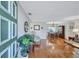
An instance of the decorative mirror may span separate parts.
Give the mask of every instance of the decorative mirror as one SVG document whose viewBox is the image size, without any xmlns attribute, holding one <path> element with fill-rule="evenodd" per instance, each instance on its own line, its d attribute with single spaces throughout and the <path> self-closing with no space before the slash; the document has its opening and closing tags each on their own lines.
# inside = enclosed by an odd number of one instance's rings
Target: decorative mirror
<svg viewBox="0 0 79 59">
<path fill-rule="evenodd" d="M 24 26 L 24 31 L 27 32 L 28 32 L 28 28 L 29 26 L 27 21 L 25 21 Z"/>
</svg>

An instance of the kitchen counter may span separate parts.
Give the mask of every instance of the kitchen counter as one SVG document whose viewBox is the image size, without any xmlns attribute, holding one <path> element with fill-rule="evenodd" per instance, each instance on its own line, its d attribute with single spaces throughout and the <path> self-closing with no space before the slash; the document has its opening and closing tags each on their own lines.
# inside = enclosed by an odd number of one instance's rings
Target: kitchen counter
<svg viewBox="0 0 79 59">
<path fill-rule="evenodd" d="M 65 42 L 75 47 L 79 48 L 79 43 L 71 40 L 65 40 Z"/>
</svg>

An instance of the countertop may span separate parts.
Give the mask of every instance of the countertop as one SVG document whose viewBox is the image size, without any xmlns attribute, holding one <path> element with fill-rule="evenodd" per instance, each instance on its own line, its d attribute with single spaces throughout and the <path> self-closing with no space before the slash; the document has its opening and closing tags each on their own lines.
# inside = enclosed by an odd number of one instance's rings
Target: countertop
<svg viewBox="0 0 79 59">
<path fill-rule="evenodd" d="M 71 40 L 65 40 L 65 42 L 70 44 L 78 48 L 79 48 L 79 43 Z"/>
</svg>

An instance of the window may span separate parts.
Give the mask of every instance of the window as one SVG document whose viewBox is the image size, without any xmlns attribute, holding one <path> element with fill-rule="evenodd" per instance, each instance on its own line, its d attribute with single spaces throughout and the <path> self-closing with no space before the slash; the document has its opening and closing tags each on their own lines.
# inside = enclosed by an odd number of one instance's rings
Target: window
<svg viewBox="0 0 79 59">
<path fill-rule="evenodd" d="M 15 6 L 16 7 L 14 3 L 13 5 L 13 15 L 15 18 L 15 10 L 16 12 L 15 8 L 16 10 Z"/>
<path fill-rule="evenodd" d="M 2 1 L 0 2 L 1 4 L 1 8 L 5 11 L 9 13 L 10 13 L 10 1 Z"/>
<path fill-rule="evenodd" d="M 13 42 L 10 46 L 10 56 L 12 59 L 13 55 Z"/>
<path fill-rule="evenodd" d="M 16 11 L 17 11 L 15 2 L 13 2 L 12 5 L 12 15 L 16 20 L 17 15 L 16 17 Z"/>
<path fill-rule="evenodd" d="M 13 29 L 13 23 L 14 22 L 10 21 L 10 39 L 14 38 L 13 37 L 13 33 L 12 35 L 13 31 L 12 33 Z"/>
<path fill-rule="evenodd" d="M 10 57 L 15 57 L 16 53 L 16 41 L 14 41 L 11 45 L 11 52 L 12 56 Z"/>
<path fill-rule="evenodd" d="M 1 5 L 6 9 L 8 10 L 8 1 L 1 1 Z"/>
<path fill-rule="evenodd" d="M 14 22 L 10 21 L 10 39 L 15 38 L 16 34 L 16 24 Z"/>
<path fill-rule="evenodd" d="M 0 46 L 1 44 L 1 15 L 0 17 Z"/>
<path fill-rule="evenodd" d="M 6 21 L 2 19 L 1 20 L 1 33 L 2 31 L 1 36 L 1 41 L 3 41 L 7 39 L 8 39 L 8 21 Z"/>
<path fill-rule="evenodd" d="M 13 23 L 13 38 L 16 37 L 16 23 Z"/>
<path fill-rule="evenodd" d="M 15 42 L 13 45 L 13 56 L 15 56 Z"/>
<path fill-rule="evenodd" d="M 0 1 L 0 9 L 1 9 L 2 13 L 0 14 L 0 46 L 5 45 L 5 43 L 7 44 L 6 46 L 9 46 L 8 47 L 4 49 L 4 48 L 1 49 L 0 56 L 2 58 L 14 57 L 16 53 L 16 42 L 14 41 L 13 43 L 13 40 L 15 40 L 15 39 L 13 39 L 14 38 L 16 37 L 16 23 L 14 21 L 12 21 L 14 19 L 15 20 L 16 17 L 16 7 L 17 6 L 15 2 L 12 1 Z M 10 39 L 12 39 L 11 42 Z M 14 16 L 14 18 L 12 18 Z M 10 42 L 9 44 L 8 42 Z M 12 15 L 14 15 L 12 16 Z M 11 14 L 10 14 L 11 13 Z M 7 15 L 6 14 L 7 14 Z M 12 19 L 12 20 L 11 19 Z M 12 43 L 11 43 L 12 42 Z M 15 43 L 14 43 L 15 42 Z M 1 48 L 1 47 L 0 48 Z"/>
<path fill-rule="evenodd" d="M 9 56 L 9 47 L 7 47 L 7 48 L 3 50 L 0 54 L 1 58 L 8 58 Z"/>
<path fill-rule="evenodd" d="M 56 27 L 48 27 L 48 31 L 51 32 L 55 33 L 56 31 Z"/>
<path fill-rule="evenodd" d="M 1 17 L 1 44 L 2 44 L 8 41 L 9 39 L 9 20 L 6 18 L 2 16 Z"/>
<path fill-rule="evenodd" d="M 1 19 L 1 41 L 3 41 L 7 39 L 8 39 L 8 21 L 7 21 L 3 19 Z"/>
<path fill-rule="evenodd" d="M 15 24 L 13 24 L 13 36 L 15 36 Z"/>
<path fill-rule="evenodd" d="M 8 50 L 0 57 L 3 58 L 8 58 Z"/>
</svg>

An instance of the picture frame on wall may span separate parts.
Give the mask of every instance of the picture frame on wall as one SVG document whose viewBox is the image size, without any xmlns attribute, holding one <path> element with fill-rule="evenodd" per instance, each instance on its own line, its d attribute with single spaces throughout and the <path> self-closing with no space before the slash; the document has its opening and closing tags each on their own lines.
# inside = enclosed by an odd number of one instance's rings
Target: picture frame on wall
<svg viewBox="0 0 79 59">
<path fill-rule="evenodd" d="M 34 30 L 40 30 L 40 25 L 34 25 Z"/>
</svg>

